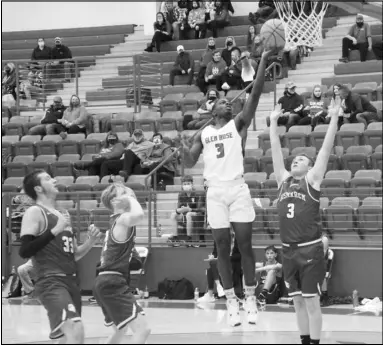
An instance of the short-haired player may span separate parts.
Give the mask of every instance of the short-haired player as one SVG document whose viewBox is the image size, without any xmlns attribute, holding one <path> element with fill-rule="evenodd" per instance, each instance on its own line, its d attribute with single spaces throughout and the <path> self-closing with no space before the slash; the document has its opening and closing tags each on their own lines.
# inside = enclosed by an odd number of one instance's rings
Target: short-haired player
<svg viewBox="0 0 383 346">
<path fill-rule="evenodd" d="M 230 248 L 231 242 L 230 229 L 232 225 L 240 252 L 245 284 L 245 302 L 244 306 L 248 323 L 256 324 L 258 312 L 256 303 L 255 290 L 257 283 L 255 277 L 255 262 L 252 247 L 252 225 L 255 215 L 249 188 L 244 180 L 244 149 L 247 136 L 247 131 L 255 115 L 264 84 L 267 61 L 272 51 L 264 51 L 261 60 L 253 89 L 245 104 L 242 111 L 234 117 L 231 103 L 226 99 L 220 99 L 215 105 L 212 112 L 215 121 L 215 125 L 209 125 L 196 135 L 191 148 L 184 138 L 183 143 L 185 163 L 186 167 L 193 167 L 197 162 L 202 152 L 204 163 L 204 177 L 208 187 L 206 199 L 208 222 L 212 229 L 213 236 L 217 245 L 218 255 L 218 267 L 227 299 L 228 321 L 230 325 L 237 326 L 241 324 L 241 320 L 239 312 L 239 304 L 234 291 L 232 278 L 230 256 Z"/>
<path fill-rule="evenodd" d="M 270 136 L 273 165 L 279 190 L 278 205 L 277 203 L 280 225 L 280 235 L 282 243 L 283 269 L 285 283 L 289 293 L 293 298 L 302 344 L 319 344 L 322 326 L 322 316 L 319 298 L 321 293 L 320 289 L 325 275 L 325 265 L 320 214 L 320 186 L 325 174 L 337 130 L 337 125 L 339 114 L 339 107 L 332 109 L 331 120 L 324 141 L 315 161 L 304 155 L 298 155 L 293 159 L 290 173 L 285 169 L 279 136 L 277 132 L 277 119 L 284 113 L 279 104 L 270 116 Z"/>
<path fill-rule="evenodd" d="M 102 193 L 101 200 L 105 207 L 112 211 L 110 230 L 107 231 L 101 255 L 101 262 L 98 268 L 98 273 L 94 285 L 93 292 L 97 302 L 101 306 L 105 319 L 105 325 L 113 325 L 115 331 L 107 341 L 107 344 L 119 344 L 124 342 L 124 336 L 129 326 L 133 334 L 133 338 L 129 341 L 133 344 L 144 344 L 150 333 L 150 331 L 145 316 L 141 313 L 142 309 L 137 303 L 133 294 L 129 289 L 129 284 L 130 272 L 129 265 L 132 258 L 135 244 L 135 226 L 144 218 L 144 212 L 133 191 L 121 183 L 113 183 L 106 188 Z"/>
<path fill-rule="evenodd" d="M 35 286 L 35 292 L 39 300 L 47 311 L 51 330 L 50 339 L 64 338 L 60 343 L 79 344 L 84 343 L 84 331 L 81 319 L 81 292 L 77 275 L 77 262 L 93 247 L 101 232 L 92 224 L 89 228 L 89 239 L 82 245 L 78 247 L 75 235 L 72 230 L 69 214 L 56 209 L 55 202 L 57 193 L 56 180 L 43 170 L 37 170 L 24 177 L 23 186 L 25 192 L 35 203 L 24 213 L 21 229 L 21 245 L 19 253 L 22 258 L 32 258 L 37 278 Z"/>
</svg>

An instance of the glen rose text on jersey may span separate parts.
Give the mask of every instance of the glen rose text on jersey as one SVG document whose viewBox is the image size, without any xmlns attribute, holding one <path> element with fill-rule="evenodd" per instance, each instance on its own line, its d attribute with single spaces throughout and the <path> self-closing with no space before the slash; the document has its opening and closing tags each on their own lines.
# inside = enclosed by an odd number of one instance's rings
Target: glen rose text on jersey
<svg viewBox="0 0 383 346">
<path fill-rule="evenodd" d="M 226 139 L 233 138 L 233 136 L 232 132 L 229 132 L 229 133 L 218 135 L 220 136 L 214 136 L 206 137 L 205 141 L 207 145 L 208 144 L 217 141 L 225 140 Z"/>
<path fill-rule="evenodd" d="M 304 201 L 306 201 L 306 195 L 304 194 L 299 193 L 294 191 L 295 192 L 285 192 L 281 195 L 279 200 L 281 201 L 287 198 L 298 198 Z"/>
</svg>

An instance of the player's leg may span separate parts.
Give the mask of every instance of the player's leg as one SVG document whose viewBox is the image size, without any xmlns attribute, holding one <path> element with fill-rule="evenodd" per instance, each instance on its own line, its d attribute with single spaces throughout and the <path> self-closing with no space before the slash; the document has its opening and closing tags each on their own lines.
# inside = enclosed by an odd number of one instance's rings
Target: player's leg
<svg viewBox="0 0 383 346">
<path fill-rule="evenodd" d="M 293 300 L 297 323 L 300 334 L 302 344 L 310 344 L 310 331 L 309 316 L 306 307 L 305 303 L 305 299 L 299 294 L 294 296 L 293 295 Z"/>
<path fill-rule="evenodd" d="M 264 284 L 258 298 L 261 304 L 265 304 L 268 296 L 272 289 L 275 288 L 275 285 L 277 281 L 276 272 L 275 270 L 272 270 L 268 271 L 265 279 Z"/>
</svg>

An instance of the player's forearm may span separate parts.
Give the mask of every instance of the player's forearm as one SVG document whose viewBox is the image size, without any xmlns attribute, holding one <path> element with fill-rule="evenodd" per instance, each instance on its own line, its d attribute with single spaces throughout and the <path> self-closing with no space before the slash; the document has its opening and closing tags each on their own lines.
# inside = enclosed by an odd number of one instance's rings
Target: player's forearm
<svg viewBox="0 0 383 346">
<path fill-rule="evenodd" d="M 97 240 L 97 238 L 89 238 L 81 245 L 77 247 L 75 254 L 75 261 L 78 261 L 88 253 L 92 248 L 95 244 Z"/>
<path fill-rule="evenodd" d="M 137 200 L 137 199 L 132 197 L 131 199 L 130 197 L 130 208 L 129 215 L 132 222 L 133 220 L 134 225 L 139 222 L 144 218 L 144 212 L 140 204 Z M 130 227 L 132 226 L 134 226 L 130 224 L 126 226 Z"/>
<path fill-rule="evenodd" d="M 281 148 L 280 138 L 279 137 L 277 128 L 278 128 L 277 120 L 270 120 L 270 142 L 273 155 L 278 152 L 279 153 L 280 153 L 282 149 Z"/>
<path fill-rule="evenodd" d="M 198 160 L 198 157 L 194 157 L 196 156 L 190 151 L 190 149 L 184 147 L 183 150 L 183 158 L 185 165 L 187 168 L 191 168 L 194 167 L 194 166 Z"/>
<path fill-rule="evenodd" d="M 321 151 L 327 152 L 329 156 L 333 147 L 335 137 L 338 127 L 338 121 L 339 117 L 338 113 L 336 113 L 331 116 L 329 127 L 326 133 L 325 137 L 321 150 Z"/>
<path fill-rule="evenodd" d="M 20 257 L 24 258 L 24 259 L 33 257 L 34 256 L 53 240 L 55 237 L 50 230 L 45 231 L 41 236 L 37 237 L 28 234 L 26 235 L 21 236 L 20 240 L 21 242 L 21 246 L 19 250 L 19 253 Z"/>
</svg>

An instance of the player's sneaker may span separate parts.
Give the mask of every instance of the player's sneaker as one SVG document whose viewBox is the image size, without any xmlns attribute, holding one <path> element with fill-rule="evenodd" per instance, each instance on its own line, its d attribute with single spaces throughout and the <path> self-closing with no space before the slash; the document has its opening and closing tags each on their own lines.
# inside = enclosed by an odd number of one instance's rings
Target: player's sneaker
<svg viewBox="0 0 383 346">
<path fill-rule="evenodd" d="M 215 300 L 214 296 L 211 295 L 207 293 L 206 292 L 204 296 L 197 299 L 197 303 L 211 303 L 215 302 Z"/>
<path fill-rule="evenodd" d="M 243 306 L 246 313 L 248 323 L 251 324 L 255 324 L 257 323 L 258 315 L 257 301 L 255 296 L 248 296 L 247 298 L 246 296 Z"/>
<path fill-rule="evenodd" d="M 233 327 L 241 325 L 241 322 L 239 310 L 239 303 L 237 299 L 235 298 L 233 299 L 228 299 L 226 304 L 228 313 L 228 321 L 229 325 Z"/>
</svg>

